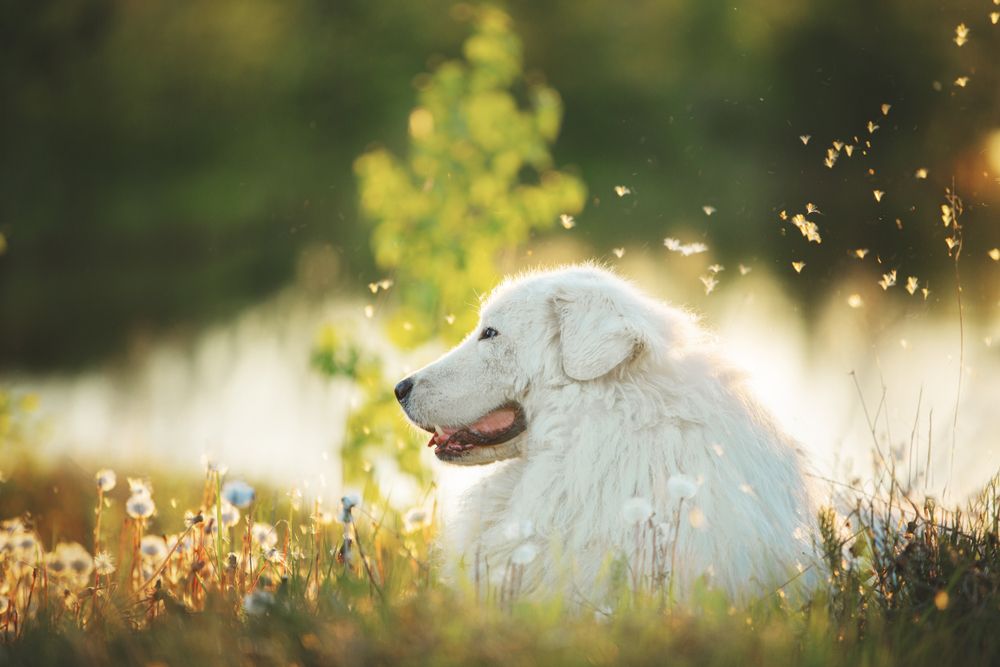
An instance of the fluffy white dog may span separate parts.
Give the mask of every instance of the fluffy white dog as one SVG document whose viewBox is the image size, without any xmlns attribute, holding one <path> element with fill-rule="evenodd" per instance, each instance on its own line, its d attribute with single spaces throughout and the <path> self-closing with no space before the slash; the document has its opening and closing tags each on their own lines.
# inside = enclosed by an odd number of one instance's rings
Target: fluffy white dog
<svg viewBox="0 0 1000 667">
<path fill-rule="evenodd" d="M 502 575 L 515 564 L 522 590 L 571 593 L 594 601 L 608 586 L 609 562 L 623 563 L 629 582 L 670 585 L 682 599 L 700 578 L 737 600 L 779 588 L 810 562 L 812 507 L 796 447 L 748 392 L 740 374 L 734 371 L 691 315 L 643 295 L 633 285 L 603 269 L 587 265 L 531 274 L 505 281 L 482 305 L 480 326 L 452 351 L 399 383 L 395 393 L 410 420 L 432 434 L 430 442 L 440 460 L 459 465 L 495 464 L 493 472 L 470 490 L 445 532 L 470 569 Z"/>
</svg>

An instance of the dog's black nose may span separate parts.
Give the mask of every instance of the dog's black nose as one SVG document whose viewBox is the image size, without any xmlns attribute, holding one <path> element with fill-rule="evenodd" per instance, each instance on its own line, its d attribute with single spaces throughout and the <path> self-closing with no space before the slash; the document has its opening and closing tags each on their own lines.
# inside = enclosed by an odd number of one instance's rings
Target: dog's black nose
<svg viewBox="0 0 1000 667">
<path fill-rule="evenodd" d="M 401 402 L 408 396 L 412 389 L 414 384 L 412 378 L 405 378 L 395 386 L 394 391 L 397 400 Z"/>
</svg>

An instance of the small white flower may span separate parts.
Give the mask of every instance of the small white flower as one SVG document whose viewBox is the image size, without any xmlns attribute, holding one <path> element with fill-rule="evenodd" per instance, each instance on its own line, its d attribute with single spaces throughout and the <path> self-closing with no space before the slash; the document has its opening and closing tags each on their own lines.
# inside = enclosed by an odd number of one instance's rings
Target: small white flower
<svg viewBox="0 0 1000 667">
<path fill-rule="evenodd" d="M 627 500 L 623 506 L 623 516 L 626 522 L 633 525 L 641 523 L 649 519 L 653 512 L 650 502 L 645 498 L 636 496 Z"/>
<path fill-rule="evenodd" d="M 102 469 L 97 472 L 95 476 L 95 480 L 98 487 L 102 492 L 109 492 L 115 488 L 117 481 L 116 475 L 114 471 L 110 469 Z"/>
<path fill-rule="evenodd" d="M 698 485 L 694 479 L 684 474 L 675 474 L 670 477 L 667 483 L 667 490 L 671 497 L 678 500 L 684 500 L 692 498 L 696 493 L 698 489 Z"/>
<path fill-rule="evenodd" d="M 525 542 L 513 550 L 511 557 L 511 562 L 516 565 L 525 565 L 534 560 L 538 553 L 538 549 L 532 542 Z"/>
</svg>

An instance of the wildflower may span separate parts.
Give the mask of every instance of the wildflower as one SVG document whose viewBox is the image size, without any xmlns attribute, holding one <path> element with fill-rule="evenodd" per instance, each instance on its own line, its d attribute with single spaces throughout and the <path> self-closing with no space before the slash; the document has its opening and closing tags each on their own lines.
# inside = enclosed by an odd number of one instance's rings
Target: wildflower
<svg viewBox="0 0 1000 667">
<path fill-rule="evenodd" d="M 246 595 L 243 600 L 243 609 L 249 615 L 255 616 L 266 614 L 274 604 L 275 600 L 274 594 L 268 591 L 262 590 L 254 590 Z"/>
<path fill-rule="evenodd" d="M 93 559 L 94 569 L 97 574 L 103 576 L 107 576 L 113 573 L 116 568 L 112 556 L 106 551 L 99 551 Z"/>
<path fill-rule="evenodd" d="M 511 557 L 511 562 L 516 565 L 526 565 L 535 559 L 539 550 L 532 542 L 525 542 L 513 550 Z"/>
<path fill-rule="evenodd" d="M 676 499 L 683 500 L 692 498 L 696 493 L 698 489 L 698 485 L 694 479 L 684 474 L 675 474 L 670 477 L 667 482 L 667 490 L 671 497 Z"/>
<path fill-rule="evenodd" d="M 145 535 L 140 542 L 140 551 L 143 557 L 151 561 L 155 564 L 159 564 L 167 555 L 167 547 L 166 542 L 163 537 L 155 535 Z"/>
<path fill-rule="evenodd" d="M 415 507 L 407 511 L 403 518 L 404 532 L 411 533 L 430 524 L 430 514 L 425 508 Z"/>
<path fill-rule="evenodd" d="M 149 495 L 140 495 L 132 495 L 126 503 L 126 512 L 132 519 L 144 519 L 150 517 L 155 511 L 155 504 Z"/>
<path fill-rule="evenodd" d="M 251 528 L 251 536 L 256 544 L 265 549 L 276 546 L 278 538 L 276 530 L 271 524 L 262 522 L 255 522 Z"/>
<path fill-rule="evenodd" d="M 645 498 L 637 496 L 629 499 L 624 503 L 622 513 L 626 523 L 634 525 L 639 524 L 649 519 L 653 512 L 650 502 Z"/>
<path fill-rule="evenodd" d="M 115 488 L 117 481 L 116 475 L 114 471 L 110 469 L 100 469 L 95 476 L 96 483 L 101 492 L 108 493 Z"/>
<path fill-rule="evenodd" d="M 249 506 L 255 498 L 255 492 L 253 488 L 245 482 L 236 480 L 226 482 L 222 489 L 221 495 L 223 499 L 232 505 L 239 508 L 245 508 Z"/>
</svg>

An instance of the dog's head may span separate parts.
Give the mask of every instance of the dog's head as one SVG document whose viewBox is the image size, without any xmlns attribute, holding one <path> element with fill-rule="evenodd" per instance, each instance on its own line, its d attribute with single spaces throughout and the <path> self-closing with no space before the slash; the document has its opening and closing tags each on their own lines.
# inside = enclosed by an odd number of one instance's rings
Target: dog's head
<svg viewBox="0 0 1000 667">
<path fill-rule="evenodd" d="M 570 384 L 612 381 L 650 351 L 651 333 L 663 328 L 655 323 L 655 307 L 628 284 L 607 271 L 588 266 L 533 274 L 503 283 L 482 303 L 479 325 L 465 340 L 438 360 L 399 382 L 395 394 L 411 422 L 432 434 L 429 444 L 441 460 L 464 465 L 486 464 L 522 455 L 531 418 L 548 388 Z"/>
</svg>

